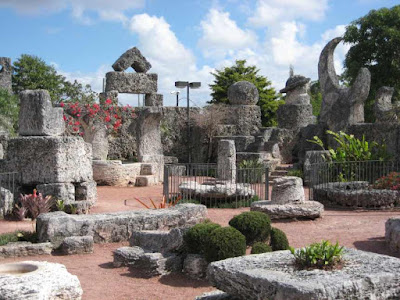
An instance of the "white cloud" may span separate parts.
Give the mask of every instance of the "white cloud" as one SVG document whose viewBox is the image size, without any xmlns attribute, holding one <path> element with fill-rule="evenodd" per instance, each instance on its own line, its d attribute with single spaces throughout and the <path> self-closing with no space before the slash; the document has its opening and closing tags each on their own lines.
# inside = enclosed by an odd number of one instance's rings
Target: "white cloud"
<svg viewBox="0 0 400 300">
<path fill-rule="evenodd" d="M 252 25 L 258 27 L 264 27 L 273 25 L 283 21 L 289 21 L 298 19 L 309 20 L 320 20 L 324 17 L 325 13 L 328 8 L 328 0 L 258 0 L 254 13 L 247 21 Z"/>
<path fill-rule="evenodd" d="M 89 12 L 93 12 L 97 13 L 98 17 L 103 20 L 125 22 L 127 19 L 123 12 L 130 10 L 144 7 L 145 0 L 64 0 L 0 0 L 0 7 L 9 7 L 23 14 L 48 14 L 57 12 L 68 9 L 71 10 L 71 15 L 84 24 L 92 24 L 94 21 L 86 14 Z"/>
<path fill-rule="evenodd" d="M 203 50 L 204 55 L 207 57 L 213 56 L 218 58 L 226 55 L 230 51 L 240 49 L 251 46 L 254 46 L 257 42 L 257 37 L 253 31 L 240 29 L 235 21 L 230 18 L 230 14 L 227 12 L 220 11 L 216 9 L 210 9 L 204 20 L 201 21 L 200 25 L 202 32 L 202 36 L 198 44 Z"/>
</svg>

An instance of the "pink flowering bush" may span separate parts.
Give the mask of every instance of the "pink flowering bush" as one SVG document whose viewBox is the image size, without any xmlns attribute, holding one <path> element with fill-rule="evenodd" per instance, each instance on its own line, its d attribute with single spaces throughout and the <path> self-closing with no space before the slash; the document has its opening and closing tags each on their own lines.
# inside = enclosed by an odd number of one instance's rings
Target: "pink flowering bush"
<svg viewBox="0 0 400 300">
<path fill-rule="evenodd" d="M 121 107 L 113 104 L 111 99 L 107 99 L 103 105 L 100 105 L 96 103 L 92 104 L 70 103 L 65 103 L 61 102 L 60 106 L 64 108 L 64 115 L 63 117 L 66 124 L 66 131 L 70 134 L 83 136 L 85 140 L 88 140 L 84 137 L 93 136 L 95 131 L 102 129 L 106 129 L 108 133 L 117 132 L 122 125 L 123 121 L 123 114 L 126 115 L 135 116 L 133 108 L 129 105 Z"/>
<path fill-rule="evenodd" d="M 378 189 L 382 189 L 399 190 L 400 192 L 400 172 L 392 172 L 385 176 L 384 176 L 376 180 L 373 186 L 373 188 Z"/>
</svg>

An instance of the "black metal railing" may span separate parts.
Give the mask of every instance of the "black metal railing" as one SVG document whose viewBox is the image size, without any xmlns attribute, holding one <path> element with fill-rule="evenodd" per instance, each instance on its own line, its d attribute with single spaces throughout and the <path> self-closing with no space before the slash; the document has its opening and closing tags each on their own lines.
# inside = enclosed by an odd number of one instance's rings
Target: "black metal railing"
<svg viewBox="0 0 400 300">
<path fill-rule="evenodd" d="M 334 187 L 338 189 L 344 189 L 359 190 L 368 188 L 376 182 L 376 180 L 393 172 L 400 172 L 400 161 L 349 161 L 347 162 L 325 162 L 311 165 L 309 174 L 310 188 L 310 200 L 318 200 L 315 196 L 315 189 L 324 189 L 328 187 Z"/>
<path fill-rule="evenodd" d="M 218 168 L 217 164 L 166 164 L 164 170 L 164 182 L 163 193 L 168 202 L 179 200 L 179 202 L 188 202 L 205 204 L 209 207 L 229 208 L 250 206 L 252 202 L 260 200 L 268 200 L 269 191 L 268 168 L 260 167 L 262 168 L 231 169 L 228 167 L 222 167 Z"/>
</svg>

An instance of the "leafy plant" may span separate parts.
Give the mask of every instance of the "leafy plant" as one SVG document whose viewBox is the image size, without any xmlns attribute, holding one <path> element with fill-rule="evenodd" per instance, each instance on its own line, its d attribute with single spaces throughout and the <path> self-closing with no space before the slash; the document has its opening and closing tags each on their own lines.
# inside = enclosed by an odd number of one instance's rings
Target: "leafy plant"
<svg viewBox="0 0 400 300">
<path fill-rule="evenodd" d="M 288 171 L 287 175 L 290 176 L 294 176 L 299 177 L 303 179 L 304 179 L 304 177 L 303 170 L 299 169 L 292 169 Z"/>
<path fill-rule="evenodd" d="M 18 237 L 16 233 L 15 232 L 13 233 L 8 233 L 0 234 L 0 246 L 2 246 L 7 244 L 11 242 L 16 242 L 18 241 Z"/>
<path fill-rule="evenodd" d="M 262 242 L 258 242 L 253 245 L 251 250 L 251 254 L 259 254 L 264 253 L 271 252 L 274 250 L 267 244 Z"/>
<path fill-rule="evenodd" d="M 396 190 L 400 190 L 400 172 L 392 172 L 385 176 L 384 176 L 376 180 L 372 187 L 375 189 L 385 189 Z"/>
<path fill-rule="evenodd" d="M 313 268 L 326 269 L 333 268 L 342 262 L 342 256 L 344 247 L 339 246 L 338 241 L 335 245 L 331 245 L 329 241 L 324 240 L 319 243 L 314 243 L 307 247 L 301 248 L 296 250 L 290 246 L 291 253 L 295 256 L 295 262 L 300 268 L 305 269 Z"/>
<path fill-rule="evenodd" d="M 271 221 L 268 215 L 261 212 L 252 211 L 248 212 L 244 212 L 236 216 L 229 221 L 229 225 L 241 232 L 246 238 L 246 244 L 251 245 L 257 242 L 264 242 L 269 238 L 271 229 Z"/>
<path fill-rule="evenodd" d="M 65 205 L 64 200 L 59 200 L 61 199 L 57 200 L 56 200 L 55 204 L 58 211 L 64 211 L 66 210 L 66 206 Z"/>
<path fill-rule="evenodd" d="M 251 160 L 244 160 L 240 162 L 238 166 L 239 168 L 237 171 L 237 180 L 238 182 L 249 183 L 261 183 L 263 178 L 263 176 L 265 173 L 265 168 L 263 164 L 259 161 L 255 159 Z"/>
<path fill-rule="evenodd" d="M 18 221 L 22 221 L 26 218 L 28 211 L 26 207 L 22 206 L 15 205 L 13 212 L 13 213 L 15 217 Z"/>
<path fill-rule="evenodd" d="M 44 197 L 40 192 L 38 195 L 36 189 L 34 189 L 32 194 L 22 195 L 21 193 L 20 198 L 20 202 L 23 208 L 24 206 L 32 220 L 35 220 L 41 213 L 45 213 L 50 212 L 51 208 L 53 205 L 53 201 L 52 196 L 47 195 L 49 196 Z"/>
<path fill-rule="evenodd" d="M 364 134 L 361 140 L 352 135 L 347 134 L 342 131 L 338 133 L 328 130 L 327 129 L 326 133 L 334 138 L 338 145 L 335 149 L 328 147 L 328 151 L 330 152 L 330 160 L 337 162 L 357 161 L 380 160 L 387 160 L 389 156 L 386 150 L 386 145 L 381 143 L 381 145 L 374 141 L 370 143 L 366 140 Z M 314 136 L 312 140 L 307 140 L 310 142 L 319 145 L 324 151 L 325 149 L 324 144 L 318 136 Z"/>
<path fill-rule="evenodd" d="M 157 206 L 151 198 L 149 199 L 150 203 L 150 205 L 148 205 L 139 199 L 137 198 L 133 198 L 138 202 L 143 206 L 148 209 L 162 209 L 172 207 L 176 205 L 181 200 L 181 196 L 179 196 L 171 202 L 167 203 L 165 195 L 164 197 L 163 195 L 162 202 L 159 204 Z M 128 200 L 125 200 L 125 206 L 127 201 Z"/>
<path fill-rule="evenodd" d="M 205 250 L 205 257 L 208 262 L 211 262 L 244 255 L 246 251 L 246 240 L 245 236 L 233 227 L 222 227 L 216 229 L 211 232 Z"/>
</svg>

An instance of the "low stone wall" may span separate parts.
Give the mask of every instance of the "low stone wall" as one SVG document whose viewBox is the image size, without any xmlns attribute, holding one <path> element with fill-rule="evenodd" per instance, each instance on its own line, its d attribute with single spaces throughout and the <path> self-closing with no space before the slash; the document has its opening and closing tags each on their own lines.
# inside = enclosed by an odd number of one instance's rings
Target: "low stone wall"
<svg viewBox="0 0 400 300">
<path fill-rule="evenodd" d="M 369 183 L 365 181 L 355 181 L 353 182 L 338 182 L 316 185 L 313 189 L 313 200 L 321 202 L 326 206 L 338 206 L 354 208 L 385 209 L 400 205 L 400 194 L 398 191 L 375 189 L 369 189 Z"/>
<path fill-rule="evenodd" d="M 0 258 L 19 257 L 38 255 L 50 255 L 53 249 L 53 245 L 49 242 L 43 243 L 18 242 L 17 242 L 12 242 L 0 247 Z"/>
<path fill-rule="evenodd" d="M 197 224 L 205 219 L 207 215 L 207 210 L 205 206 L 192 204 L 183 204 L 167 209 L 130 211 L 113 213 L 86 215 L 70 215 L 63 212 L 57 212 L 42 214 L 37 218 L 36 228 L 40 242 L 50 241 L 57 247 L 61 244 L 65 237 L 76 236 L 93 236 L 94 242 L 99 243 L 127 241 L 135 230 L 163 230 Z"/>
<path fill-rule="evenodd" d="M 94 160 L 92 165 L 93 167 L 93 178 L 95 182 L 99 185 L 114 186 L 126 186 L 131 184 L 134 185 L 135 183 L 136 177 L 140 175 L 141 163 L 130 163 L 124 164 L 119 160 L 109 160 L 105 161 L 99 160 Z"/>
</svg>

